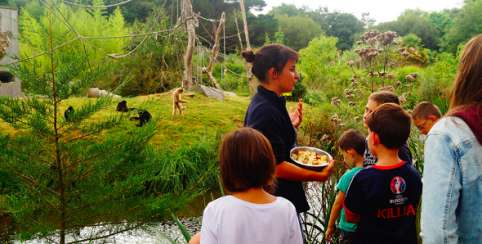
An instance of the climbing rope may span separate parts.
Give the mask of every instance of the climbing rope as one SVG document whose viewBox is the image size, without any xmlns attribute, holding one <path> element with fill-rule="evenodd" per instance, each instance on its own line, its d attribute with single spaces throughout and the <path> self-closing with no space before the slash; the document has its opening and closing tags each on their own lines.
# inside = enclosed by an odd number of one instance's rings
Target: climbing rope
<svg viewBox="0 0 482 244">
<path fill-rule="evenodd" d="M 225 23 L 225 19 L 223 19 L 223 24 L 224 22 L 223 29 L 223 34 L 224 50 L 224 66 L 226 66 L 226 42 L 225 27 L 226 26 Z M 224 69 L 223 76 L 221 77 L 226 76 L 226 69 Z"/>
<path fill-rule="evenodd" d="M 82 5 L 70 2 L 63 0 L 61 1 L 67 4 L 80 7 L 87 8 L 106 8 L 110 7 L 119 6 L 127 3 L 132 1 L 133 0 L 129 0 L 119 3 L 110 5 L 100 6 L 94 6 Z"/>
</svg>

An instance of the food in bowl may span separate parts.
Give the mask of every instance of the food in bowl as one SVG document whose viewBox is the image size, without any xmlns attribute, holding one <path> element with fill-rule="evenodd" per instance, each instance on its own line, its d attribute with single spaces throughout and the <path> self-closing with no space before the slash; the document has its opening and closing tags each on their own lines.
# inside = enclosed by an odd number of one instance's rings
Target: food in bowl
<svg viewBox="0 0 482 244">
<path fill-rule="evenodd" d="M 291 157 L 295 160 L 304 164 L 309 165 L 323 165 L 328 163 L 328 159 L 327 155 L 319 155 L 318 156 L 316 152 L 312 152 L 305 150 L 307 151 L 299 151 L 296 153 L 292 153 Z"/>
</svg>

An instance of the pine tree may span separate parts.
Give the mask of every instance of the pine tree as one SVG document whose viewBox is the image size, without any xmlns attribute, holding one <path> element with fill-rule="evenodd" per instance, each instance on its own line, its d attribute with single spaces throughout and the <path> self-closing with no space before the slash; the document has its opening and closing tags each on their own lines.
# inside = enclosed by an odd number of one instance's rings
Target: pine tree
<svg viewBox="0 0 482 244">
<path fill-rule="evenodd" d="M 3 210 L 12 217 L 20 228 L 21 238 L 41 237 L 56 243 L 68 243 L 66 236 L 86 226 L 96 226 L 87 237 L 79 237 L 78 241 L 88 241 L 114 235 L 141 226 L 154 217 L 161 218 L 177 210 L 195 195 L 162 193 L 151 194 L 146 188 L 153 180 L 162 180 L 165 174 L 157 159 L 156 151 L 149 145 L 149 140 L 155 135 L 156 121 L 152 121 L 140 128 L 134 126 L 118 131 L 117 126 L 134 114 L 128 113 L 112 114 L 103 119 L 92 119 L 105 109 L 114 107 L 115 102 L 112 97 L 95 98 L 80 107 L 67 99 L 80 89 L 88 87 L 109 68 L 91 63 L 91 69 L 86 69 L 88 59 L 87 55 L 71 55 L 59 49 L 45 54 L 42 60 L 31 59 L 15 64 L 6 65 L 9 71 L 38 94 L 43 94 L 47 97 L 43 99 L 32 96 L 21 98 L 0 97 L 0 118 L 16 129 L 12 134 L 0 130 L 0 168 L 15 178 L 18 190 L 2 199 Z M 49 16 L 48 46 L 45 51 L 55 47 L 52 41 L 57 30 L 53 27 L 55 17 L 50 12 Z M 75 109 L 64 117 L 64 110 L 69 104 Z"/>
</svg>

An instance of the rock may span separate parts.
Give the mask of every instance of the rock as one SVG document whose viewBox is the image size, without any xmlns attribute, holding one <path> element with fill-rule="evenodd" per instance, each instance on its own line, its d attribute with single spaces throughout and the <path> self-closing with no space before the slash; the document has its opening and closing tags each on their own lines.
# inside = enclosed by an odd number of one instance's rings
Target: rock
<svg viewBox="0 0 482 244">
<path fill-rule="evenodd" d="M 210 87 L 205 86 L 196 84 L 198 85 L 193 86 L 193 89 L 196 91 L 203 93 L 208 97 L 213 97 L 219 100 L 219 101 L 223 101 L 224 97 L 224 91 Z"/>
<path fill-rule="evenodd" d="M 88 91 L 86 95 L 87 98 L 94 98 L 104 96 L 113 96 L 115 98 L 121 98 L 121 96 L 113 94 L 104 90 L 101 90 L 97 88 L 88 88 Z"/>
<path fill-rule="evenodd" d="M 237 96 L 235 93 L 231 92 L 224 92 L 225 95 L 232 96 Z"/>
</svg>

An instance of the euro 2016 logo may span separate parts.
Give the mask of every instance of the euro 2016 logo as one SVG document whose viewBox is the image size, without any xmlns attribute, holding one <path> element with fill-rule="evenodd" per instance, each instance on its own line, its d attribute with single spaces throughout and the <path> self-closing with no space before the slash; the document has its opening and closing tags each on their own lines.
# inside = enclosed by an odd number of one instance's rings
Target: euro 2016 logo
<svg viewBox="0 0 482 244">
<path fill-rule="evenodd" d="M 397 176 L 392 179 L 390 185 L 391 191 L 395 194 L 400 194 L 404 192 L 406 187 L 406 186 L 405 182 L 403 178 Z"/>
</svg>

